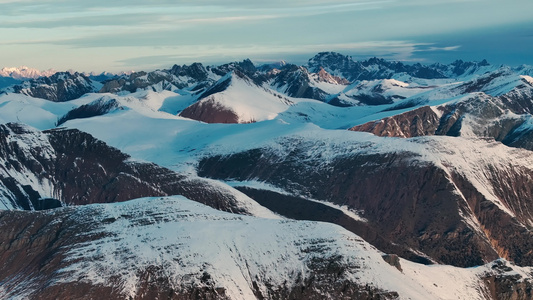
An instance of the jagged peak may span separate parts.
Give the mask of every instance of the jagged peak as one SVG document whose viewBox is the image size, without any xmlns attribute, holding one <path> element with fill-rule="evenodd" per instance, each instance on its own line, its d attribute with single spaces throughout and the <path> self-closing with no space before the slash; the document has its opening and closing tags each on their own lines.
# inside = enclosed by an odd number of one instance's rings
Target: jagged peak
<svg viewBox="0 0 533 300">
<path fill-rule="evenodd" d="M 363 65 L 380 64 L 385 64 L 388 62 L 385 59 L 376 57 L 374 57 L 367 59 L 368 60 L 362 62 L 363 64 Z"/>
<path fill-rule="evenodd" d="M 205 67 L 204 67 L 202 63 L 195 62 L 188 66 L 186 65 L 178 66 L 180 65 L 175 64 L 168 72 L 176 76 L 188 76 L 196 79 L 205 80 L 207 77 L 207 71 Z"/>
<path fill-rule="evenodd" d="M 480 61 L 463 61 L 462 59 L 458 59 L 456 60 L 449 65 L 455 66 L 470 65 L 488 66 L 491 64 L 485 59 L 484 59 Z"/>
<path fill-rule="evenodd" d="M 56 70 L 50 69 L 42 71 L 37 69 L 24 66 L 18 67 L 5 67 L 0 70 L 0 76 L 5 77 L 11 77 L 17 79 L 33 79 L 45 76 L 50 76 L 57 72 Z"/>
<path fill-rule="evenodd" d="M 347 59 L 352 60 L 351 56 L 345 55 L 342 54 L 337 52 L 331 51 L 323 51 L 325 52 L 320 52 L 313 57 L 308 60 L 311 61 L 318 61 L 326 59 Z"/>
</svg>

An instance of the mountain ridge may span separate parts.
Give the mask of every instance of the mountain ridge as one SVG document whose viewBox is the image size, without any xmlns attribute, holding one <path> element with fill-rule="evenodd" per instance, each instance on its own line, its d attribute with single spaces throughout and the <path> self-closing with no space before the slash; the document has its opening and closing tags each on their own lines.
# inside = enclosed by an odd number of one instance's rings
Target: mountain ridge
<svg viewBox="0 0 533 300">
<path fill-rule="evenodd" d="M 0 98 L 0 246 L 4 250 L 0 286 L 0 297 L 90 298 L 103 293 L 117 299 L 133 298 L 292 299 L 487 299 L 531 299 L 533 287 L 533 159 L 533 67 L 492 66 L 485 61 L 427 65 L 393 62 L 375 58 L 359 61 L 335 52 L 318 53 L 303 66 L 286 63 L 257 66 L 250 60 L 208 67 L 198 62 L 155 71 L 97 77 L 66 71 L 3 88 Z"/>
</svg>

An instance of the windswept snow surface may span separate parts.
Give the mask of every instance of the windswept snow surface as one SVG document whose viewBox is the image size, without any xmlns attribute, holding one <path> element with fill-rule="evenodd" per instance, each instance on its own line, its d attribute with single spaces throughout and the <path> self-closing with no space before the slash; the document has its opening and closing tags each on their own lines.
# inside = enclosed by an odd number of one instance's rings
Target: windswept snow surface
<svg viewBox="0 0 533 300">
<path fill-rule="evenodd" d="M 0 94 L 0 123 L 14 122 L 23 123 L 42 130 L 47 129 L 54 128 L 58 119 L 72 109 L 90 102 L 94 100 L 92 97 L 83 97 L 73 101 L 65 102 L 52 102 L 47 100 L 35 98 L 25 95 L 8 93 L 10 94 Z"/>
<path fill-rule="evenodd" d="M 142 271 L 151 266 L 161 266 L 170 280 L 173 289 L 178 291 L 188 287 L 202 285 L 198 278 L 207 273 L 216 287 L 223 287 L 230 299 L 255 299 L 251 282 L 256 282 L 262 295 L 269 295 L 268 285 L 290 288 L 297 284 L 297 277 L 307 278 L 311 275 L 313 261 L 335 259 L 347 267 L 340 277 L 363 286 L 367 285 L 389 291 L 397 291 L 402 299 L 485 299 L 486 290 L 479 276 L 490 272 L 490 265 L 477 268 L 465 269 L 446 266 L 426 266 L 402 260 L 403 273 L 386 263 L 376 249 L 355 235 L 336 225 L 315 222 L 263 219 L 220 212 L 179 196 L 159 198 L 144 198 L 121 203 L 80 207 L 74 213 L 81 221 L 98 225 L 93 230 L 79 234 L 88 236 L 90 241 L 72 245 L 65 256 L 70 265 L 57 273 L 57 282 L 82 281 L 105 285 L 111 282 L 126 296 L 135 297 L 140 284 Z M 525 274 L 530 268 L 514 268 L 513 272 Z"/>
<path fill-rule="evenodd" d="M 420 86 L 416 84 L 411 84 L 394 79 L 383 79 L 381 80 L 377 80 L 357 82 L 349 86 L 344 91 L 345 95 L 355 97 L 365 95 L 379 94 L 387 98 L 392 98 L 396 102 L 423 92 L 434 89 L 437 86 Z"/>
<path fill-rule="evenodd" d="M 184 119 L 173 114 L 174 110 L 182 109 L 190 105 L 191 100 L 189 95 L 182 95 L 168 91 L 163 91 L 158 93 L 148 90 L 120 96 L 107 93 L 89 93 L 75 100 L 64 102 L 55 102 L 14 93 L 0 94 L 0 123 L 15 122 L 26 124 L 41 130 L 55 128 L 58 120 L 71 110 L 98 100 L 103 98 L 110 99 L 116 99 L 119 104 L 125 109 L 132 110 L 141 115 L 154 119 Z"/>
</svg>

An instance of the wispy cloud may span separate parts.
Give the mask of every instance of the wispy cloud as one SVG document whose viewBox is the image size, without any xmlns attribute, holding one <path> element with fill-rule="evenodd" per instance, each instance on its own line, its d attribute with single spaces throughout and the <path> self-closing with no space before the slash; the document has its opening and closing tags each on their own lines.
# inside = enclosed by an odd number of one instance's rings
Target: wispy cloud
<svg viewBox="0 0 533 300">
<path fill-rule="evenodd" d="M 127 1 L 87 0 L 0 0 L 0 65 L 27 64 L 29 59 L 38 62 L 47 60 L 51 64 L 43 67 L 60 69 L 68 56 L 75 64 L 78 57 L 87 57 L 91 61 L 100 62 L 100 69 L 108 66 L 133 68 L 134 62 L 156 67 L 182 61 L 219 61 L 246 57 L 267 59 L 272 58 L 302 57 L 321 51 L 332 50 L 360 56 L 380 56 L 392 59 L 409 60 L 440 55 L 456 55 L 467 50 L 467 41 L 461 40 L 440 41 L 433 37 L 446 35 L 455 36 L 474 30 L 493 33 L 492 28 L 515 25 L 520 22 L 531 22 L 530 12 L 533 8 L 533 0 L 515 0 L 506 2 L 495 0 L 298 0 L 291 1 L 281 0 L 258 1 L 240 0 L 131 0 Z"/>
<path fill-rule="evenodd" d="M 323 44 L 287 45 L 268 46 L 260 45 L 232 45 L 231 47 L 225 46 L 193 45 L 187 45 L 164 49 L 162 49 L 170 54 L 154 55 L 136 56 L 120 60 L 119 63 L 125 66 L 137 65 L 138 66 L 146 66 L 150 68 L 160 68 L 169 67 L 176 63 L 191 63 L 196 61 L 212 63 L 219 63 L 247 58 L 257 61 L 274 61 L 280 58 L 287 59 L 291 57 L 303 62 L 318 52 L 325 51 L 335 51 L 350 55 L 367 57 L 368 55 L 385 57 L 398 60 L 408 60 L 419 47 L 426 47 L 430 44 L 422 43 L 415 43 L 408 41 L 392 41 L 374 41 L 354 43 Z"/>
<path fill-rule="evenodd" d="M 455 46 L 437 47 L 433 46 L 425 48 L 420 48 L 415 50 L 415 52 L 419 52 L 436 51 L 455 51 L 462 47 L 459 45 L 455 45 Z"/>
<path fill-rule="evenodd" d="M 324 4 L 324 0 L 309 6 L 308 3 L 318 1 L 297 1 L 298 5 L 285 5 L 276 7 L 271 5 L 239 6 L 231 3 L 222 5 L 202 4 L 204 1 L 195 2 L 193 6 L 189 1 L 179 1 L 173 2 L 161 1 L 150 2 L 150 6 L 143 2 L 133 1 L 128 3 L 128 7 L 112 5 L 115 4 L 102 1 L 70 2 L 62 2 L 60 7 L 56 1 L 28 1 L 28 5 L 21 7 L 17 2 L 0 2 L 0 11 L 3 16 L 0 20 L 0 28 L 57 28 L 68 27 L 113 26 L 126 25 L 134 27 L 149 24 L 157 25 L 160 27 L 178 23 L 183 24 L 217 23 L 275 19 L 276 18 L 291 18 L 361 10 L 376 9 L 391 1 L 383 0 L 381 1 L 346 3 L 337 1 Z"/>
</svg>

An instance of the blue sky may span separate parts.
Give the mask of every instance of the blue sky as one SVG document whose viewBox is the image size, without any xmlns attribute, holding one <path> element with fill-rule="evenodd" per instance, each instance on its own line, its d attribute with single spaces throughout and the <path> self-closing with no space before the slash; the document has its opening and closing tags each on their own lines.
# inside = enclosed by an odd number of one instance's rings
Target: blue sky
<svg viewBox="0 0 533 300">
<path fill-rule="evenodd" d="M 450 62 L 456 59 L 479 60 L 484 58 L 495 64 L 533 64 L 533 29 L 533 0 L 362 0 L 358 1 L 284 0 L 231 0 L 227 1 L 201 0 L 156 1 L 50 0 L 0 0 L 0 67 L 25 65 L 40 69 L 95 71 L 150 70 L 198 61 L 208 64 L 215 64 L 250 58 L 257 63 L 280 60 L 303 64 L 316 53 L 322 51 L 335 51 L 361 59 L 373 56 L 410 62 Z"/>
</svg>

